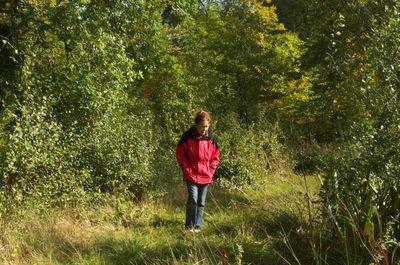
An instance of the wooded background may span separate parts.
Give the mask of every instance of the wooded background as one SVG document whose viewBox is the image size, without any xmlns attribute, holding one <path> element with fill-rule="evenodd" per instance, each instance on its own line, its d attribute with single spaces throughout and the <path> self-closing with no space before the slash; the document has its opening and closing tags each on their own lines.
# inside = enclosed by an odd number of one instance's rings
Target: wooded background
<svg viewBox="0 0 400 265">
<path fill-rule="evenodd" d="M 194 113 L 202 108 L 211 111 L 214 120 L 212 128 L 221 146 L 221 164 L 217 173 L 217 183 L 224 187 L 235 188 L 260 183 L 269 175 L 293 172 L 321 175 L 323 182 L 320 193 L 322 206 L 326 210 L 323 218 L 331 221 L 333 234 L 344 237 L 361 232 L 360 252 L 369 246 L 368 258 L 379 256 L 395 261 L 398 257 L 400 189 L 400 101 L 400 5 L 396 0 L 275 0 L 271 1 L 251 0 L 179 0 L 175 1 L 137 0 L 96 1 L 84 0 L 1 0 L 0 6 L 0 201 L 2 214 L 6 214 L 25 204 L 52 206 L 74 204 L 104 196 L 125 196 L 139 200 L 144 197 L 160 196 L 175 182 L 180 180 L 180 173 L 175 162 L 175 147 L 180 135 L 191 125 Z"/>
</svg>

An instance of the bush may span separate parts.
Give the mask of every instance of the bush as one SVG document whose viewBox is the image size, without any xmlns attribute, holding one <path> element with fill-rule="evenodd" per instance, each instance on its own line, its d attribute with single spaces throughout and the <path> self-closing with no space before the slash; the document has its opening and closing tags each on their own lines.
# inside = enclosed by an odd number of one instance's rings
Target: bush
<svg viewBox="0 0 400 265">
<path fill-rule="evenodd" d="M 18 116 L 14 116 L 14 124 L 13 129 L 9 136 L 2 161 L 2 169 L 1 182 L 5 193 L 16 202 L 21 202 L 29 197 L 35 201 L 45 198 L 46 202 L 52 201 L 63 202 L 69 201 L 81 197 L 83 193 L 83 184 L 89 176 L 88 172 L 79 168 L 77 161 L 81 139 L 75 136 L 65 135 L 62 127 L 54 118 L 49 110 L 49 98 L 44 97 L 33 99 L 32 103 L 21 108 L 21 112 Z"/>
<path fill-rule="evenodd" d="M 400 120 L 399 95 L 400 78 L 394 63 L 400 61 L 399 55 L 393 51 L 399 46 L 399 30 L 400 22 L 397 18 L 400 7 L 388 8 L 386 17 L 387 21 L 381 25 L 375 25 L 367 35 L 364 54 L 366 62 L 360 70 L 362 74 L 355 85 L 359 86 L 368 119 L 360 122 L 354 122 L 351 128 L 346 149 L 341 156 L 336 157 L 327 167 L 321 193 L 324 200 L 327 217 L 340 236 L 343 254 L 352 257 L 347 261 L 354 264 L 361 257 L 361 264 L 379 264 L 383 260 L 385 264 L 399 264 L 400 228 L 399 224 L 400 210 L 400 184 L 399 180 L 400 170 L 399 163 L 400 159 L 399 142 Z"/>
<path fill-rule="evenodd" d="M 265 179 L 266 175 L 273 173 L 283 173 L 291 169 L 290 158 L 284 147 L 278 140 L 278 129 L 274 126 L 267 123 L 260 123 L 249 126 L 242 125 L 235 117 L 229 116 L 216 122 L 217 128 L 217 139 L 220 145 L 221 153 L 221 163 L 217 171 L 216 176 L 221 184 L 237 188 L 246 185 L 255 185 Z"/>
<path fill-rule="evenodd" d="M 98 191 L 121 195 L 131 196 L 139 198 L 153 186 L 155 176 L 152 165 L 155 148 L 158 144 L 153 134 L 151 113 L 146 112 L 142 114 L 131 114 L 114 112 L 110 111 L 102 116 L 102 118 L 95 122 L 93 126 L 87 129 L 86 133 L 87 139 L 80 159 L 91 172 L 91 179 L 85 184 L 87 189 L 95 192 Z"/>
<path fill-rule="evenodd" d="M 89 126 L 74 133 L 71 128 L 65 129 L 52 114 L 52 110 L 48 103 L 49 99 L 45 97 L 35 98 L 34 103 L 24 106 L 20 115 L 14 117 L 15 124 L 12 132 L 9 137 L 2 163 L 2 173 L 1 178 L 2 186 L 9 197 L 16 201 L 22 202 L 28 199 L 45 202 L 45 204 L 74 202 L 92 193 L 98 192 L 135 197 L 140 197 L 145 192 L 150 190 L 155 176 L 152 169 L 152 161 L 156 144 L 152 132 L 152 119 L 150 113 L 138 114 L 126 114 L 127 106 L 115 110 L 111 108 L 99 119 Z"/>
</svg>

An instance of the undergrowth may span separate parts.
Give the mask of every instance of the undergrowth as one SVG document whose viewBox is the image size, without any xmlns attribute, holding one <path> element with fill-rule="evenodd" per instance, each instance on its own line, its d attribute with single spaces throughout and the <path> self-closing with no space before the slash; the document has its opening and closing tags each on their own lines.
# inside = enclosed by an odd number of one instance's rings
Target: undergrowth
<svg viewBox="0 0 400 265">
<path fill-rule="evenodd" d="M 250 189 L 231 191 L 223 190 L 215 185 L 211 187 L 207 201 L 205 221 L 205 228 L 199 233 L 188 232 L 183 229 L 185 196 L 185 188 L 183 184 L 176 187 L 163 197 L 156 200 L 139 203 L 114 199 L 105 203 L 82 207 L 78 206 L 50 211 L 39 214 L 27 212 L 17 218 L 10 217 L 1 219 L 0 256 L 0 264 L 105 264 L 109 265 L 134 264 L 269 264 L 273 265 L 288 264 L 312 264 L 312 260 L 308 230 L 309 230 L 307 200 L 303 178 L 298 176 L 282 176 L 265 183 L 258 190 Z M 314 187 L 316 183 L 315 178 L 309 176 Z"/>
</svg>

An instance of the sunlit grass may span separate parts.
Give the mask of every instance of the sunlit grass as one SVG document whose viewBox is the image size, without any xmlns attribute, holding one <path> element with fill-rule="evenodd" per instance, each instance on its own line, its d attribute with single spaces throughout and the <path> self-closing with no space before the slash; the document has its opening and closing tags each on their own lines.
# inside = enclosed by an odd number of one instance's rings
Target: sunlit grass
<svg viewBox="0 0 400 265">
<path fill-rule="evenodd" d="M 41 216 L 28 214 L 17 220 L 10 220 L 2 226 L 0 264 L 118 264 L 269 264 L 273 265 L 288 264 L 297 264 L 297 260 L 304 262 L 310 262 L 310 249 L 304 232 L 307 228 L 307 202 L 303 180 L 298 176 L 278 177 L 258 189 L 248 189 L 240 191 L 219 190 L 215 185 L 211 187 L 207 201 L 205 221 L 205 227 L 201 233 L 196 234 L 183 230 L 185 195 L 185 185 L 178 185 L 165 197 L 153 202 L 145 202 L 139 205 L 131 202 L 113 202 L 100 206 L 59 210 L 47 213 Z M 311 178 L 313 187 L 317 186 L 315 178 Z"/>
</svg>

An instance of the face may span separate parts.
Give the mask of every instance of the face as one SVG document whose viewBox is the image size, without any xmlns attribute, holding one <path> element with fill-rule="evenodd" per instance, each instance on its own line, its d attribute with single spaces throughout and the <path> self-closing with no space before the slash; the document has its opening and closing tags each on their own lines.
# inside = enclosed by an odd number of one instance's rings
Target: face
<svg viewBox="0 0 400 265">
<path fill-rule="evenodd" d="M 196 125 L 196 129 L 199 135 L 203 135 L 201 136 L 207 135 L 210 125 L 209 121 L 205 121 L 201 122 L 202 123 Z"/>
</svg>

